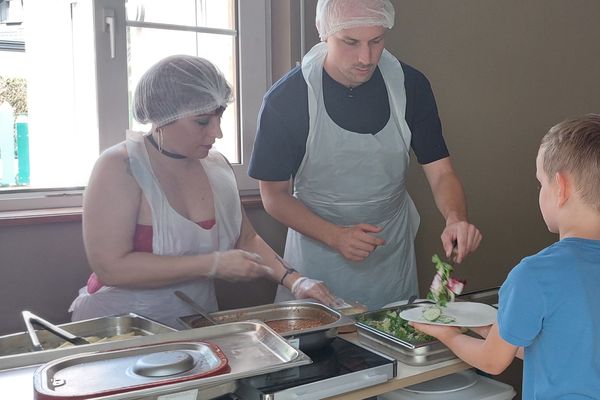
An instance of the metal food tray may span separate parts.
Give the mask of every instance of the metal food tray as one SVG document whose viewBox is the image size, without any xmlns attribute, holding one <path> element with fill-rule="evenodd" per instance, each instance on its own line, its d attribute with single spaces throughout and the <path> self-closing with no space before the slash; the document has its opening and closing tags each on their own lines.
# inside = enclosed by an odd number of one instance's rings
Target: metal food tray
<svg viewBox="0 0 600 400">
<path fill-rule="evenodd" d="M 174 342 L 106 352 L 86 353 L 59 359 L 46 364 L 34 373 L 34 386 L 36 397 L 47 397 L 53 399 L 92 398 L 104 395 L 124 393 L 145 388 L 199 379 L 222 374 L 228 371 L 228 361 L 220 348 L 211 343 L 193 341 L 195 342 Z"/>
<path fill-rule="evenodd" d="M 28 394 L 33 392 L 32 386 L 25 388 L 17 387 L 19 375 L 22 379 L 31 379 L 34 367 L 67 355 L 78 354 L 91 351 L 106 351 L 173 342 L 205 341 L 214 343 L 219 346 L 228 359 L 230 371 L 224 374 L 181 383 L 166 385 L 123 394 L 105 396 L 101 399 L 156 399 L 161 395 L 187 392 L 192 393 L 197 392 L 197 397 L 184 397 L 188 399 L 206 399 L 233 392 L 239 379 L 305 365 L 311 363 L 310 358 L 300 351 L 294 348 L 285 340 L 263 323 L 248 321 L 153 335 L 136 337 L 125 341 L 106 342 L 95 345 L 83 345 L 60 349 L 9 356 L 0 359 L 0 387 L 11 393 L 25 390 Z"/>
<path fill-rule="evenodd" d="M 96 337 L 103 338 L 132 333 L 136 336 L 143 336 L 171 332 L 175 331 L 175 329 L 133 313 L 121 315 L 97 318 L 62 324 L 58 326 L 75 335 L 85 337 Z M 0 337 L 0 360 L 5 356 L 15 355 L 23 353 L 29 353 L 34 351 L 29 335 L 25 331 Z M 36 330 L 36 334 L 45 350 L 57 350 L 58 347 L 67 342 L 52 333 L 45 330 Z M 124 338 L 124 340 L 132 338 Z"/>
<path fill-rule="evenodd" d="M 198 380 L 172 384 L 145 389 L 132 392 L 100 397 L 95 400 L 115 400 L 138 399 L 153 400 L 165 395 L 187 393 L 190 397 L 184 398 L 197 400 L 213 398 L 209 391 L 222 391 L 223 387 L 235 385 L 229 393 L 237 389 L 236 380 L 253 376 L 260 375 L 309 364 L 311 363 L 310 358 L 302 352 L 294 348 L 284 339 L 263 323 L 258 321 L 243 321 L 202 328 L 193 329 L 169 334 L 161 335 L 167 342 L 172 339 L 185 341 L 196 340 L 208 341 L 218 345 L 227 358 L 230 369 L 227 373 Z M 140 342 L 151 341 L 154 337 L 141 338 Z"/>
<path fill-rule="evenodd" d="M 399 306 L 390 307 L 364 313 L 357 316 L 357 320 L 356 324 L 359 341 L 375 350 L 394 356 L 398 360 L 408 365 L 417 366 L 429 365 L 452 359 L 456 357 L 450 350 L 437 339 L 423 342 L 412 341 L 396 337 L 360 321 L 361 318 L 382 319 L 385 313 L 391 311 L 395 311 L 399 312 L 406 309 L 421 306 L 418 304 L 407 304 Z"/>
<path fill-rule="evenodd" d="M 314 350 L 329 344 L 337 335 L 337 329 L 343 326 L 354 325 L 354 319 L 344 316 L 337 311 L 319 303 L 296 300 L 278 303 L 211 313 L 210 316 L 219 323 L 226 323 L 253 320 L 258 320 L 264 322 L 279 320 L 309 319 L 323 322 L 317 327 L 279 332 L 280 335 L 288 339 L 298 339 L 300 349 L 304 351 Z M 211 326 L 210 322 L 200 315 L 191 315 L 178 318 L 186 326 L 192 328 Z"/>
</svg>

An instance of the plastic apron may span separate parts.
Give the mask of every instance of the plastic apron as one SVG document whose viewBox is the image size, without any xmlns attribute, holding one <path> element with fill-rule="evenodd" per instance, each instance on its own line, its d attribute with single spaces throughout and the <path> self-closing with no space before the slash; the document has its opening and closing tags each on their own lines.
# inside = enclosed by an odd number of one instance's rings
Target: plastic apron
<svg viewBox="0 0 600 400">
<path fill-rule="evenodd" d="M 224 251 L 234 248 L 240 233 L 242 220 L 241 207 L 236 181 L 232 169 L 220 153 L 212 151 L 201 162 L 207 174 L 213 192 L 216 224 L 208 230 L 185 218 L 172 208 L 153 173 L 142 134 L 135 132 L 128 132 L 126 144 L 132 172 L 151 208 L 153 225 L 153 253 L 159 255 L 177 256 L 202 254 L 219 250 Z M 133 312 L 174 327 L 179 327 L 177 317 L 197 313 L 173 294 L 175 290 L 181 290 L 210 312 L 218 309 L 213 279 L 203 278 L 158 288 L 142 289 L 103 287 L 91 296 L 85 287 L 80 290 L 79 295 L 71 305 L 72 319 L 77 320 Z"/>
<path fill-rule="evenodd" d="M 334 249 L 288 228 L 284 257 L 306 276 L 324 281 L 334 294 L 348 301 L 357 301 L 372 309 L 380 308 L 386 304 L 418 294 L 414 240 L 420 222 L 417 210 L 405 187 L 409 158 L 411 133 L 405 119 L 406 97 L 403 72 L 400 62 L 384 49 L 379 65 L 388 92 L 391 114 L 387 125 L 375 135 L 354 133 L 339 127 L 327 114 L 323 98 L 322 78 L 323 64 L 327 51 L 325 43 L 319 43 L 303 58 L 302 71 L 308 87 L 310 125 L 305 154 L 294 181 L 294 196 L 317 215 L 337 225 L 348 226 L 360 223 L 367 223 L 384 228 L 378 235 L 387 243 L 377 248 L 362 262 L 348 261 Z M 277 301 L 289 298 L 289 290 L 279 286 Z"/>
</svg>

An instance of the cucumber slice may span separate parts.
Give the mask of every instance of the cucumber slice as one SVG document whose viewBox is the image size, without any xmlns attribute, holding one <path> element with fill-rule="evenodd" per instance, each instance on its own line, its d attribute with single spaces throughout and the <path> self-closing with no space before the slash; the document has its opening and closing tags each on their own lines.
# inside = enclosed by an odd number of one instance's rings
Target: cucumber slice
<svg viewBox="0 0 600 400">
<path fill-rule="evenodd" d="M 455 321 L 455 318 L 450 316 L 444 315 L 440 315 L 436 322 L 437 322 L 445 324 L 449 324 Z"/>
<path fill-rule="evenodd" d="M 424 319 L 425 319 L 432 322 L 438 319 L 441 315 L 441 308 L 440 308 L 436 306 L 431 306 L 426 308 L 425 308 L 422 313 Z"/>
</svg>

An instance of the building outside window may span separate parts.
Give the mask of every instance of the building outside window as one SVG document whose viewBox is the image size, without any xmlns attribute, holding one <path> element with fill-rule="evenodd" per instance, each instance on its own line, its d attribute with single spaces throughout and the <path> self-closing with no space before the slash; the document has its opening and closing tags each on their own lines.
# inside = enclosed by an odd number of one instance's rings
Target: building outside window
<svg viewBox="0 0 600 400">
<path fill-rule="evenodd" d="M 247 176 L 246 170 L 256 129 L 256 120 L 263 95 L 270 83 L 268 0 L 175 0 L 168 2 L 152 0 L 0 0 L 0 211 L 80 205 L 82 193 L 94 163 L 101 151 L 125 139 L 126 129 L 149 130 L 133 119 L 131 111 L 133 92 L 141 74 L 161 58 L 174 54 L 191 54 L 209 59 L 221 69 L 234 88 L 235 100 L 226 110 L 222 122 L 224 137 L 215 146 L 232 162 L 241 191 L 256 191 L 257 184 Z M 19 106 L 10 94 L 16 90 L 25 93 L 26 104 Z"/>
</svg>

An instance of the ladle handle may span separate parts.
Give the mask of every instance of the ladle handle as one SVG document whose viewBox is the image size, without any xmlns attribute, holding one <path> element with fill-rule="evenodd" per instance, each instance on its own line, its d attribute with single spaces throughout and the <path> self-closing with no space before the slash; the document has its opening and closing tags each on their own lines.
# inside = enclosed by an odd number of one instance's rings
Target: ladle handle
<svg viewBox="0 0 600 400">
<path fill-rule="evenodd" d="M 182 291 L 177 290 L 173 293 L 180 299 L 186 303 L 190 306 L 204 318 L 212 324 L 217 326 L 218 322 L 209 315 L 207 311 Z"/>
</svg>

